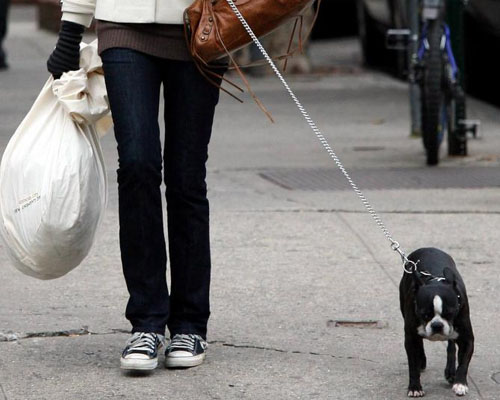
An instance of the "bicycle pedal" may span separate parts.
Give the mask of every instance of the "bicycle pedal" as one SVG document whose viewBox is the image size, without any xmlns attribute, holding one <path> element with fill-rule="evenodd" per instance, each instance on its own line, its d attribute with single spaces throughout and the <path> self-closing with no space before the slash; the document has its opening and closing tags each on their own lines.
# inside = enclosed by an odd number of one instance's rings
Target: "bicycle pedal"
<svg viewBox="0 0 500 400">
<path fill-rule="evenodd" d="M 467 119 L 463 119 L 458 121 L 458 123 L 465 133 L 467 135 L 475 139 L 477 139 L 479 135 L 478 134 L 481 123 L 480 120 Z"/>
<path fill-rule="evenodd" d="M 394 50 L 406 50 L 410 42 L 411 32 L 409 29 L 389 29 L 386 33 L 386 48 Z"/>
</svg>

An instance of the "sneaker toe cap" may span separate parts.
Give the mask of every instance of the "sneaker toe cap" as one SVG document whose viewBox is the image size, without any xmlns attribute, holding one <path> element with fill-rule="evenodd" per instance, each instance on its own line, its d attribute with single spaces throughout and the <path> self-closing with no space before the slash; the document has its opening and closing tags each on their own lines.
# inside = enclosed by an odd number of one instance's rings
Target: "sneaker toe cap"
<svg viewBox="0 0 500 400">
<path fill-rule="evenodd" d="M 137 353 L 132 353 L 122 357 L 123 359 L 128 360 L 150 360 L 151 358 L 151 357 L 145 354 Z"/>
<path fill-rule="evenodd" d="M 167 357 L 172 358 L 192 358 L 193 356 L 193 354 L 187 351 L 177 350 L 178 351 L 174 351 L 167 354 Z"/>
</svg>

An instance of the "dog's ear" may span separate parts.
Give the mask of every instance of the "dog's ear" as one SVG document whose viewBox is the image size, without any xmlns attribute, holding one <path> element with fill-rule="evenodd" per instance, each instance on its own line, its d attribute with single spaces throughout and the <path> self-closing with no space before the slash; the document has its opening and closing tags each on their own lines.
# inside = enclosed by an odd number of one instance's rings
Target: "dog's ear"
<svg viewBox="0 0 500 400">
<path fill-rule="evenodd" d="M 445 280 L 454 287 L 456 288 L 457 284 L 457 282 L 456 277 L 454 273 L 450 268 L 446 267 L 445 269 L 444 267 L 443 273 Z"/>
<path fill-rule="evenodd" d="M 443 275 L 444 277 L 447 282 L 454 285 L 456 283 L 456 279 L 455 275 L 451 269 L 447 267 L 443 269 Z"/>
</svg>

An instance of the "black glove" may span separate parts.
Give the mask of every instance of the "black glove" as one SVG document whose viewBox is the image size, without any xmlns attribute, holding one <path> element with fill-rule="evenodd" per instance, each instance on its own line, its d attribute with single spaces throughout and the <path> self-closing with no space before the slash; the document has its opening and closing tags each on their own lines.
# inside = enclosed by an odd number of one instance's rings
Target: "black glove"
<svg viewBox="0 0 500 400">
<path fill-rule="evenodd" d="M 57 44 L 53 52 L 50 56 L 47 62 L 47 69 L 57 80 L 65 72 L 79 69 L 80 49 L 80 45 L 85 27 L 82 25 L 68 21 L 62 21 L 61 27 Z"/>
</svg>

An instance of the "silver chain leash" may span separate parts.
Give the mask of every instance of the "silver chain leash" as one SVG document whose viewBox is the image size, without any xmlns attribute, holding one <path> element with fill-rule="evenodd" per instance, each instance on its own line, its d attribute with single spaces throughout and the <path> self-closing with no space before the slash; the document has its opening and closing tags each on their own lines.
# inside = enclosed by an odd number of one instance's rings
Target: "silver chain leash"
<svg viewBox="0 0 500 400">
<path fill-rule="evenodd" d="M 385 236 L 391 243 L 391 249 L 399 253 L 403 263 L 403 268 L 405 272 L 410 274 L 416 270 L 416 263 L 408 259 L 405 253 L 401 248 L 399 243 L 394 239 L 382 220 L 363 193 L 354 182 L 336 154 L 328 142 L 306 110 L 294 93 L 259 40 L 232 0 L 226 0 L 229 5 L 255 44 L 259 49 L 277 76 L 280 80 L 314 133 L 320 142 L 343 174 L 354 191 L 358 196 L 362 203 L 377 225 L 382 231 Z"/>
</svg>

